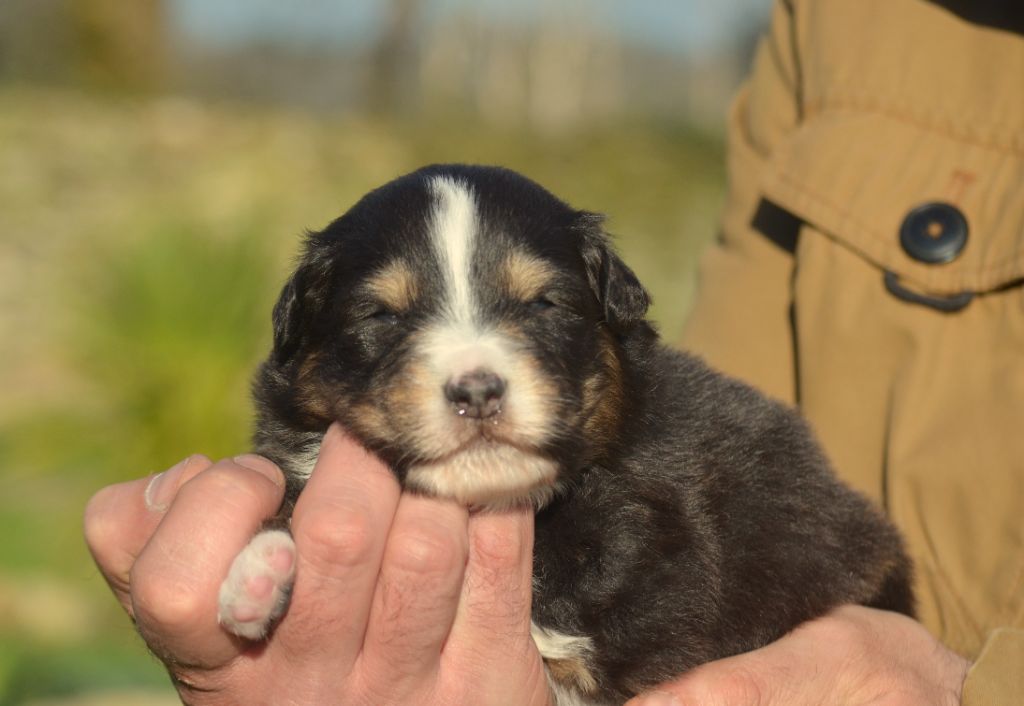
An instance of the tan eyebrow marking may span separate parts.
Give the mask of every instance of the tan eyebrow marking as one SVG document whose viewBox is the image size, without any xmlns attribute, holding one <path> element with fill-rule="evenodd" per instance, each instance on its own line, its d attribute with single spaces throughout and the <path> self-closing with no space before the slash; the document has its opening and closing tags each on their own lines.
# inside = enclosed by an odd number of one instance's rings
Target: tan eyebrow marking
<svg viewBox="0 0 1024 706">
<path fill-rule="evenodd" d="M 555 272 L 551 265 L 545 261 L 524 252 L 517 250 L 509 254 L 503 263 L 502 274 L 503 282 L 508 292 L 512 297 L 521 301 L 528 301 L 539 296 L 554 278 Z"/>
<path fill-rule="evenodd" d="M 372 275 L 365 284 L 367 291 L 382 304 L 394 312 L 404 312 L 411 308 L 418 294 L 417 280 L 413 271 L 407 262 L 400 260 L 394 260 Z"/>
</svg>

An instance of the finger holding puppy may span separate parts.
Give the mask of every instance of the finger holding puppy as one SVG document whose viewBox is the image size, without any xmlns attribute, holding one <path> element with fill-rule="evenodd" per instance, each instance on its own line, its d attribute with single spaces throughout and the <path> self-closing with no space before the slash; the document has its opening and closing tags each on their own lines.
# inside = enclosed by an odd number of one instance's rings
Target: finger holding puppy
<svg viewBox="0 0 1024 706">
<path fill-rule="evenodd" d="M 244 648 L 238 640 L 225 633 L 217 623 L 217 594 L 228 568 L 262 522 L 276 512 L 284 495 L 283 476 L 278 468 L 266 459 L 251 454 L 212 464 L 180 486 L 159 524 L 139 554 L 129 573 L 130 608 L 140 632 L 151 648 L 169 664 L 186 664 L 206 668 L 218 667 L 237 657 Z"/>
<path fill-rule="evenodd" d="M 468 553 L 467 522 L 468 514 L 465 508 L 453 502 L 405 494 L 400 502 L 389 534 L 364 641 L 361 668 L 369 680 L 379 681 L 395 697 L 409 695 L 437 676 L 442 649 L 449 637 L 459 604 Z"/>
<path fill-rule="evenodd" d="M 289 695 L 309 703 L 460 703 L 545 703 L 547 688 L 540 660 L 516 659 L 514 670 L 508 668 L 506 636 L 511 631 L 521 654 L 533 648 L 529 635 L 530 539 L 532 535 L 532 513 L 524 510 L 521 517 L 471 517 L 465 507 L 448 500 L 401 493 L 394 474 L 335 425 L 326 435 L 316 467 L 294 511 L 292 527 L 299 556 L 295 587 L 289 608 L 267 643 L 265 654 L 251 664 L 251 680 L 264 678 L 267 662 L 299 663 L 306 678 L 289 686 Z"/>
<path fill-rule="evenodd" d="M 288 612 L 274 634 L 274 642 L 282 648 L 333 665 L 334 671 L 348 672 L 360 652 L 387 538 L 399 502 L 400 488 L 392 473 L 378 460 L 352 439 L 337 425 L 332 425 L 325 435 L 314 470 L 294 510 L 291 526 L 298 554 L 295 583 Z"/>
<path fill-rule="evenodd" d="M 129 574 L 137 558 L 160 523 L 180 486 L 214 463 L 200 453 L 188 457 L 164 472 L 103 488 L 90 499 L 84 511 L 83 531 L 88 548 L 103 576 L 124 608 L 131 614 Z"/>
<path fill-rule="evenodd" d="M 959 703 L 969 663 L 943 646 L 919 623 L 903 615 L 849 604 L 807 623 L 765 647 L 698 666 L 676 680 L 659 686 L 656 692 L 631 700 L 627 706 L 696 706 L 706 704 L 718 706 L 815 706 L 826 703 L 840 706 L 895 703 L 934 706 L 954 706 Z"/>
<path fill-rule="evenodd" d="M 465 680 L 474 679 L 478 689 L 474 703 L 487 704 L 509 703 L 507 694 L 517 694 L 516 704 L 545 704 L 550 698 L 547 679 L 540 654 L 531 636 L 532 567 L 534 516 L 532 508 L 524 506 L 508 511 L 474 513 L 468 523 L 469 556 L 455 620 L 443 657 L 442 688 L 458 694 Z M 473 676 L 480 673 L 487 674 L 486 680 Z"/>
</svg>

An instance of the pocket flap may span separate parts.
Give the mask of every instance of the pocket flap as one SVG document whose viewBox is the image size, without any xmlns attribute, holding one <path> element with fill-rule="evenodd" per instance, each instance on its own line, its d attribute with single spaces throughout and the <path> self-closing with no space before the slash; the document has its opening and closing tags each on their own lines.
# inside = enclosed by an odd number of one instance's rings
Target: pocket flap
<svg viewBox="0 0 1024 706">
<path fill-rule="evenodd" d="M 970 136 L 953 136 L 887 115 L 867 112 L 830 110 L 810 118 L 774 153 L 763 189 L 767 198 L 878 265 L 926 292 L 940 294 L 989 291 L 1024 278 L 1024 144 L 1000 145 Z M 947 262 L 927 262 L 910 254 L 901 243 L 901 226 L 916 213 L 918 228 L 937 237 L 942 233 L 943 223 L 921 225 L 920 213 L 929 204 L 945 205 L 946 212 L 959 211 L 966 221 L 967 240 Z"/>
</svg>

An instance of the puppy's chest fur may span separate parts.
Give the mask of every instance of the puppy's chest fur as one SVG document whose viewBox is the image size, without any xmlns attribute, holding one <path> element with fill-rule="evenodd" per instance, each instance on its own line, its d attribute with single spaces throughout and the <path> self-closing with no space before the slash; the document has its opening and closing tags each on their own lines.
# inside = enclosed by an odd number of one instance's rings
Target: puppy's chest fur
<svg viewBox="0 0 1024 706">
<path fill-rule="evenodd" d="M 837 482 L 808 430 L 796 414 L 691 357 L 664 347 L 645 318 L 648 294 L 611 248 L 597 216 L 574 210 L 525 178 L 504 169 L 447 165 L 423 169 L 374 191 L 322 232 L 310 235 L 304 256 L 275 309 L 275 348 L 255 379 L 257 449 L 287 469 L 291 505 L 309 475 L 325 427 L 337 420 L 392 467 L 407 490 L 449 497 L 484 510 L 526 502 L 536 505 L 533 636 L 546 661 L 553 692 L 561 703 L 617 703 L 703 662 L 763 646 L 808 619 L 849 601 L 911 613 L 910 571 L 898 534 L 867 501 Z M 222 590 L 221 620 L 230 631 L 260 637 L 287 602 L 287 576 L 278 599 L 247 626 L 237 590 Z M 240 555 L 235 586 L 252 571 Z"/>
</svg>

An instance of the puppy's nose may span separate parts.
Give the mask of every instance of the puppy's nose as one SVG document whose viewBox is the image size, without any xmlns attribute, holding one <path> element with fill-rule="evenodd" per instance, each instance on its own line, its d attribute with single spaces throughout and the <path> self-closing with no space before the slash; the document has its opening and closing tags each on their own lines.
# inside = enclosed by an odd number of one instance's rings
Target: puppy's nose
<svg viewBox="0 0 1024 706">
<path fill-rule="evenodd" d="M 481 419 L 491 417 L 500 411 L 502 400 L 507 386 L 503 379 L 491 371 L 481 368 L 449 380 L 444 387 L 444 393 L 447 399 L 453 403 L 459 415 Z"/>
</svg>

